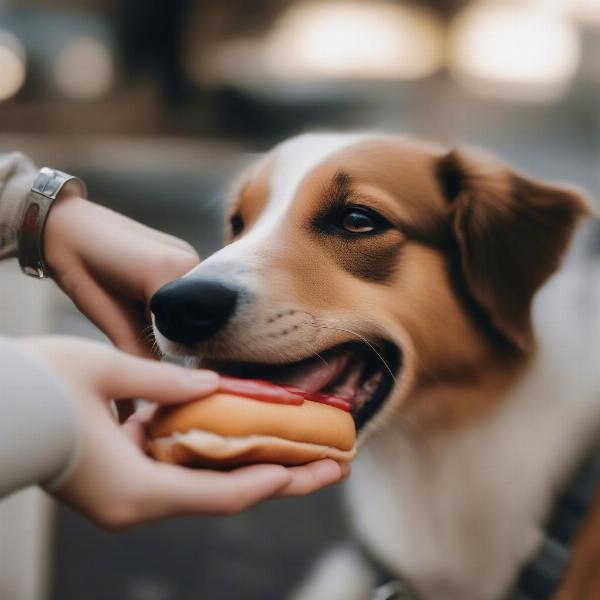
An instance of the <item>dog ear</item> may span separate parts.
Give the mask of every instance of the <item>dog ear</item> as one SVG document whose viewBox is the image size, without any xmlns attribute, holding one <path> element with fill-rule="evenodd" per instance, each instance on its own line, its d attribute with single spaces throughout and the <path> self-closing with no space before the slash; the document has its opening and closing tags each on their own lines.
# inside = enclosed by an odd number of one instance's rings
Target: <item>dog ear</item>
<svg viewBox="0 0 600 600">
<path fill-rule="evenodd" d="M 527 349 L 532 341 L 530 314 L 531 303 L 534 293 L 558 267 L 578 219 L 589 211 L 585 200 L 575 191 L 543 183 L 523 176 L 491 161 L 473 157 L 461 151 L 453 150 L 439 160 L 437 170 L 442 189 L 450 205 L 451 236 L 459 254 L 461 283 L 497 331 L 522 351 Z"/>
</svg>

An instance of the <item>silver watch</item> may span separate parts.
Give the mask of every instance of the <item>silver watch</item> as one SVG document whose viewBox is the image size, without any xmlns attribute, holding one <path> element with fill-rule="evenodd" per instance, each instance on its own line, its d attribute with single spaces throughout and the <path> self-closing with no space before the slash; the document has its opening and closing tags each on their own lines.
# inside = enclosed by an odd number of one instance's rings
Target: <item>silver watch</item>
<svg viewBox="0 0 600 600">
<path fill-rule="evenodd" d="M 83 197 L 87 194 L 86 187 L 82 180 L 60 171 L 45 167 L 39 172 L 30 191 L 23 210 L 21 222 L 18 232 L 18 259 L 22 270 L 25 274 L 40 279 L 48 276 L 44 255 L 44 232 L 46 220 L 52 204 L 60 192 L 67 184 L 75 186 L 76 193 Z"/>
</svg>

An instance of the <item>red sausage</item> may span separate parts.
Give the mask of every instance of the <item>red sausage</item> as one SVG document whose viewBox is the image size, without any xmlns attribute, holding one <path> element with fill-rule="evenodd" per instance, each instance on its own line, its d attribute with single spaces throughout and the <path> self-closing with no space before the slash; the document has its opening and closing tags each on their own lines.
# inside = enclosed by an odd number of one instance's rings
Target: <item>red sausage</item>
<svg viewBox="0 0 600 600">
<path fill-rule="evenodd" d="M 220 381 L 219 391 L 268 402 L 292 405 L 301 405 L 305 399 L 329 405 L 348 412 L 351 410 L 351 404 L 344 399 L 334 395 L 320 392 L 306 392 L 294 386 L 288 385 L 279 385 L 263 380 L 244 379 L 225 376 L 221 376 Z"/>
</svg>

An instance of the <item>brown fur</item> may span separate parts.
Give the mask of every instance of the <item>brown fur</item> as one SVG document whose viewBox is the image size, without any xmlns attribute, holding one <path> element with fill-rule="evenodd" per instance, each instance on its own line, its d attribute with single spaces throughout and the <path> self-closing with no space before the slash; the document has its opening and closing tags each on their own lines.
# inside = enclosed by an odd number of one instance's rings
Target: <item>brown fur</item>
<svg viewBox="0 0 600 600">
<path fill-rule="evenodd" d="M 270 188 L 269 179 L 272 169 L 273 163 L 272 156 L 268 156 L 253 168 L 245 171 L 234 184 L 231 192 L 232 200 L 229 205 L 228 216 L 230 223 L 233 216 L 241 220 L 243 231 L 247 231 L 254 223 L 264 208 L 268 199 Z M 232 237 L 232 232 L 228 230 L 228 242 Z"/>
<path fill-rule="evenodd" d="M 295 301 L 306 308 L 307 315 L 353 322 L 355 332 L 372 337 L 374 328 L 384 323 L 410 341 L 403 370 L 410 370 L 414 386 L 402 400 L 422 427 L 460 427 L 492 408 L 525 366 L 533 349 L 530 332 L 530 306 L 532 295 L 557 266 L 576 222 L 585 209 L 583 201 L 573 192 L 528 179 L 489 159 L 455 151 L 447 154 L 434 147 L 398 138 L 376 138 L 341 149 L 310 172 L 299 185 L 288 215 L 262 255 L 262 266 L 271 284 L 271 302 Z M 372 207 L 393 225 L 379 235 L 350 238 L 336 236 L 314 227 L 315 221 L 337 203 Z M 268 177 L 274 161 L 271 155 L 246 183 L 235 207 L 250 225 L 257 217 L 268 193 Z"/>
<path fill-rule="evenodd" d="M 460 250 L 464 281 L 471 295 L 491 319 L 492 323 L 520 349 L 529 348 L 532 342 L 529 310 L 532 297 L 537 290 L 558 267 L 577 220 L 588 211 L 584 202 L 575 192 L 526 178 L 496 164 L 453 151 L 440 160 L 439 168 L 446 191 L 453 188 L 454 196 L 448 197 L 452 210 L 452 229 Z"/>
<path fill-rule="evenodd" d="M 579 218 L 588 211 L 584 201 L 575 191 L 530 179 L 488 158 L 461 151 L 444 152 L 437 148 L 397 138 L 383 137 L 360 142 L 336 152 L 306 175 L 282 224 L 261 254 L 261 265 L 273 305 L 294 302 L 305 308 L 308 326 L 329 328 L 324 335 L 330 346 L 348 339 L 348 329 L 367 338 L 385 337 L 401 344 L 403 352 L 402 381 L 376 419 L 409 419 L 419 429 L 447 430 L 465 427 L 498 405 L 535 353 L 530 314 L 532 296 L 558 267 Z M 598 504 L 576 545 L 573 564 L 557 600 L 600 597 L 600 578 L 594 572 L 600 561 L 600 508 Z M 337 236 L 318 225 L 336 203 L 366 205 L 381 214 L 392 226 L 383 233 L 361 237 Z M 264 204 L 266 171 L 263 167 L 244 189 L 235 208 L 252 224 Z M 329 324 L 334 322 L 344 325 L 339 331 Z M 315 333 L 315 348 L 321 338 Z"/>
</svg>

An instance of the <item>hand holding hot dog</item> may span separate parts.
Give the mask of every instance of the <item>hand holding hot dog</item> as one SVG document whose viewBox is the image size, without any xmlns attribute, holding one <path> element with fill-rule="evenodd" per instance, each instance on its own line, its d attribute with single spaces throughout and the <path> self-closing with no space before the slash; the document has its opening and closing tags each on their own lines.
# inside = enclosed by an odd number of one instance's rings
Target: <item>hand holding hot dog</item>
<svg viewBox="0 0 600 600">
<path fill-rule="evenodd" d="M 56 493 L 59 497 L 105 528 L 119 529 L 145 521 L 181 514 L 233 514 L 270 497 L 288 495 L 303 495 L 337 481 L 348 472 L 348 467 L 339 465 L 332 460 L 318 461 L 305 466 L 289 468 L 277 465 L 256 465 L 227 472 L 201 470 L 193 471 L 183 467 L 156 462 L 145 454 L 147 411 L 139 411 L 120 427 L 110 410 L 110 400 L 126 397 L 143 398 L 164 405 L 181 403 L 213 393 L 219 387 L 219 376 L 211 371 L 183 369 L 177 366 L 134 357 L 101 344 L 69 338 L 50 337 L 46 338 L 25 338 L 18 342 L 20 348 L 44 361 L 64 383 L 76 404 L 81 429 L 79 454 L 74 467 Z"/>
</svg>

